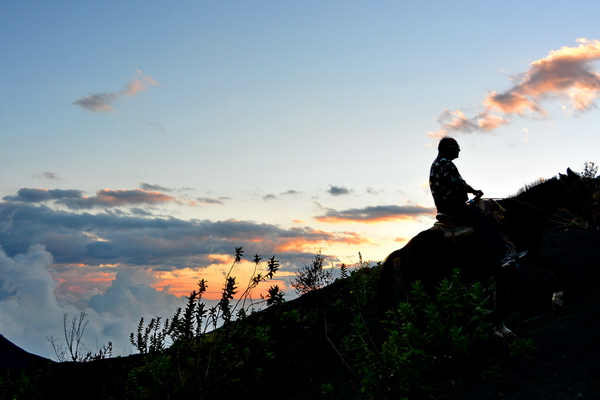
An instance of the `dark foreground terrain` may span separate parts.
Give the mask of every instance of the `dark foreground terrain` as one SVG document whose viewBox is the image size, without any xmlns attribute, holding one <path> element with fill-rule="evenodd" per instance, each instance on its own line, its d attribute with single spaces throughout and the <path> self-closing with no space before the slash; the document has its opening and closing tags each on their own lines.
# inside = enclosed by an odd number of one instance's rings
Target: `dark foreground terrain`
<svg viewBox="0 0 600 400">
<path fill-rule="evenodd" d="M 572 228 L 568 230 L 556 227 L 546 230 L 543 253 L 561 262 L 566 268 L 565 304 L 562 310 L 553 311 L 551 306 L 552 278 L 548 271 L 523 266 L 516 271 L 510 296 L 507 324 L 520 338 L 532 339 L 536 350 L 530 353 L 531 359 L 510 356 L 506 342 L 500 338 L 488 349 L 430 374 L 426 380 L 427 390 L 413 394 L 414 398 L 453 399 L 600 399 L 600 231 Z M 261 377 L 250 376 L 252 369 L 240 367 L 241 374 L 231 381 L 238 384 L 226 387 L 203 389 L 192 396 L 188 394 L 184 398 L 231 398 L 241 396 L 247 399 L 262 398 L 299 399 L 327 398 L 346 399 L 361 398 L 356 371 L 340 353 L 342 338 L 351 334 L 353 314 L 347 304 L 355 300 L 348 285 L 339 281 L 323 289 L 314 291 L 278 307 L 273 307 L 250 318 L 255 324 L 269 326 L 270 358 L 260 367 Z M 131 385 L 145 385 L 131 377 L 130 370 L 144 365 L 144 358 L 139 355 L 84 363 L 36 364 L 5 371 L 0 392 L 6 398 L 112 398 L 131 398 Z M 372 297 L 362 311 L 376 341 L 382 332 L 377 322 L 375 302 Z M 149 398 L 180 398 L 173 392 L 156 390 Z M 239 384 L 246 379 L 256 382 L 250 385 Z M 377 273 L 367 269 L 363 273 L 370 276 Z M 149 369 L 143 369 L 144 373 L 154 373 Z"/>
<path fill-rule="evenodd" d="M 510 300 L 511 304 L 507 325 L 520 337 L 532 338 L 536 349 L 529 360 L 511 358 L 501 353 L 478 360 L 458 371 L 455 377 L 456 388 L 438 397 L 447 399 L 600 399 L 600 231 L 573 229 L 567 231 L 555 229 L 546 231 L 544 243 L 544 254 L 562 263 L 566 269 L 565 305 L 561 310 L 553 312 L 550 302 L 552 291 L 552 279 L 547 271 L 524 267 L 517 270 Z"/>
</svg>

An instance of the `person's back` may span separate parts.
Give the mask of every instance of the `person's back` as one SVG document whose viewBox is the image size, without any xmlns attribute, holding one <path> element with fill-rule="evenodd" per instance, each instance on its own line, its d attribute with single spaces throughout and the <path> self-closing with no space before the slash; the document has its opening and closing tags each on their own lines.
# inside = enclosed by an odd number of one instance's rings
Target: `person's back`
<svg viewBox="0 0 600 400">
<path fill-rule="evenodd" d="M 430 188 L 438 213 L 449 213 L 455 218 L 472 226 L 481 243 L 489 253 L 500 259 L 502 266 L 508 266 L 515 261 L 514 247 L 510 241 L 499 229 L 491 218 L 476 207 L 467 206 L 468 194 L 472 192 L 477 198 L 483 195 L 482 191 L 474 189 L 464 181 L 452 160 L 459 157 L 460 148 L 456 140 L 452 138 L 446 137 L 440 140 L 438 147 L 438 155 L 432 164 L 430 171 Z"/>
</svg>

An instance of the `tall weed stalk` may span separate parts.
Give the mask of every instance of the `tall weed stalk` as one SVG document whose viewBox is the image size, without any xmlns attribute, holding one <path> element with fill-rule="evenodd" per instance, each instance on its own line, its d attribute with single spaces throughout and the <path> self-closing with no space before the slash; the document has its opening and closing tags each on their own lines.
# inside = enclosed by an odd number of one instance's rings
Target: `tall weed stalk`
<svg viewBox="0 0 600 400">
<path fill-rule="evenodd" d="M 130 334 L 130 341 L 140 353 L 147 355 L 146 363 L 130 372 L 128 390 L 131 398 L 153 398 L 157 393 L 166 398 L 226 396 L 244 385 L 259 384 L 262 372 L 261 365 L 272 357 L 270 349 L 269 326 L 262 325 L 254 326 L 244 321 L 252 310 L 261 305 L 270 306 L 284 302 L 283 294 L 277 285 L 269 287 L 267 295 L 258 300 L 251 299 L 253 290 L 262 282 L 273 279 L 279 268 L 279 263 L 274 257 L 270 258 L 265 269 L 262 265 L 262 257 L 254 255 L 254 270 L 245 289 L 236 300 L 236 295 L 239 291 L 238 282 L 233 272 L 242 259 L 244 253 L 241 247 L 236 247 L 234 260 L 225 279 L 220 300 L 215 306 L 208 308 L 202 298 L 208 287 L 206 280 L 198 281 L 198 289 L 190 293 L 185 309 L 179 308 L 171 319 L 161 325 L 159 317 L 152 319 L 148 325 L 141 318 L 137 333 Z M 248 373 L 256 379 L 247 379 Z"/>
</svg>

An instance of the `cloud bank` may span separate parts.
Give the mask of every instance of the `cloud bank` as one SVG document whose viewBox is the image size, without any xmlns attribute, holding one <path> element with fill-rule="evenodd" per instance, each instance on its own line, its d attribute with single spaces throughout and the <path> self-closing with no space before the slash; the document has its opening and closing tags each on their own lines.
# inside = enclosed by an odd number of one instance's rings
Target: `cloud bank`
<svg viewBox="0 0 600 400">
<path fill-rule="evenodd" d="M 600 60 L 600 40 L 577 39 L 578 47 L 564 47 L 550 52 L 548 56 L 531 63 L 527 71 L 512 77 L 513 87 L 506 91 L 500 93 L 493 91 L 487 94 L 482 103 L 484 109 L 473 116 L 469 117 L 459 110 L 452 111 L 446 110 L 435 119 L 442 125 L 438 131 L 427 133 L 433 137 L 441 137 L 452 132 L 470 133 L 491 132 L 503 125 L 509 124 L 513 116 L 531 116 L 545 117 L 550 114 L 543 106 L 544 101 L 559 100 L 562 104 L 562 109 L 567 113 L 587 111 L 596 106 L 594 102 L 600 92 L 600 74 L 594 70 L 593 62 Z"/>
<path fill-rule="evenodd" d="M 112 340 L 117 355 L 129 352 L 128 335 L 135 330 L 140 317 L 170 316 L 186 301 L 171 293 L 169 284 L 178 284 L 183 279 L 189 279 L 191 285 L 208 271 L 206 267 L 229 268 L 235 247 L 242 246 L 248 254 L 275 255 L 282 265 L 281 271 L 295 271 L 297 266 L 310 264 L 316 250 L 334 243 L 356 245 L 368 243 L 368 239 L 354 232 L 332 232 L 304 227 L 283 228 L 276 225 L 238 220 L 185 220 L 172 217 L 159 217 L 153 214 L 153 205 L 177 202 L 183 207 L 187 204 L 163 193 L 139 189 L 129 190 L 100 189 L 95 196 L 87 197 L 79 190 L 21 188 L 15 195 L 4 197 L 0 205 L 0 333 L 27 350 L 48 357 L 53 356 L 46 336 L 62 337 L 62 316 L 65 311 L 74 316 L 84 309 L 90 321 L 86 333 L 86 346 L 93 350 L 95 338 L 101 346 Z M 211 280 L 209 284 L 216 288 L 223 282 Z M 199 199 L 210 203 L 215 199 Z M 179 293 L 188 291 L 182 286 Z M 147 189 L 158 189 L 150 184 Z"/>
<path fill-rule="evenodd" d="M 114 355 L 130 354 L 131 347 L 128 341 L 129 333 L 134 332 L 140 317 L 151 318 L 157 315 L 172 315 L 177 308 L 183 306 L 183 300 L 169 293 L 154 289 L 151 285 L 154 279 L 152 272 L 141 269 L 127 269 L 119 272 L 104 293 L 96 293 L 87 304 L 73 304 L 58 291 L 59 283 L 50 273 L 53 262 L 52 254 L 41 245 L 37 244 L 29 247 L 24 253 L 10 257 L 0 247 L 0 332 L 18 345 L 30 352 L 49 358 L 54 356 L 47 338 L 53 336 L 61 343 L 63 312 L 72 316 L 78 315 L 81 310 L 85 310 L 89 323 L 84 333 L 83 344 L 93 352 L 110 341 L 113 343 Z"/>
<path fill-rule="evenodd" d="M 120 264 L 165 270 L 189 268 L 203 268 L 214 262 L 213 255 L 230 255 L 236 246 L 244 246 L 259 254 L 277 254 L 283 262 L 305 262 L 316 248 L 331 243 L 361 244 L 368 241 L 354 234 L 319 231 L 306 227 L 297 227 L 286 229 L 273 225 L 248 221 L 229 220 L 223 221 L 195 220 L 188 221 L 172 217 L 163 218 L 107 212 L 94 214 L 88 212 L 80 213 L 55 209 L 43 204 L 39 205 L 7 202 L 0 204 L 0 222 L 4 229 L 0 231 L 0 242 L 9 255 L 23 253 L 33 244 L 43 244 L 53 255 L 57 264 L 78 264 L 92 266 L 107 264 Z"/>
</svg>

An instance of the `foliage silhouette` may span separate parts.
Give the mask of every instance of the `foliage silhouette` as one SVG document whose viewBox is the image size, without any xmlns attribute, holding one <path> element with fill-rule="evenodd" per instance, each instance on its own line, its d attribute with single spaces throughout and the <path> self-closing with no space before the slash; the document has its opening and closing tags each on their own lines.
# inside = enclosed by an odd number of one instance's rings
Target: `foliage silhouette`
<svg viewBox="0 0 600 400">
<path fill-rule="evenodd" d="M 95 360 L 107 358 L 112 356 L 112 341 L 99 348 L 95 354 L 83 344 L 83 336 L 86 328 L 89 322 L 86 315 L 85 311 L 80 311 L 80 313 L 74 316 L 69 320 L 69 314 L 66 312 L 63 313 L 63 330 L 65 341 L 65 345 L 60 344 L 54 336 L 46 337 L 54 351 L 57 362 L 62 362 L 66 361 L 81 362 L 87 362 Z"/>
<path fill-rule="evenodd" d="M 271 358 L 268 325 L 256 326 L 246 323 L 249 311 L 253 311 L 260 302 L 268 306 L 284 304 L 284 295 L 277 285 L 272 285 L 259 303 L 251 298 L 252 292 L 260 283 L 273 279 L 280 266 L 274 256 L 270 258 L 264 272 L 260 255 L 254 255 L 254 270 L 246 288 L 237 299 L 238 283 L 232 272 L 241 261 L 244 253 L 241 247 L 236 247 L 234 260 L 226 277 L 221 296 L 217 305 L 207 309 L 202 297 L 209 286 L 205 280 L 198 281 L 198 289 L 191 292 L 185 309 L 178 309 L 173 317 L 160 326 L 160 317 L 153 318 L 146 328 L 141 318 L 136 335 L 131 332 L 130 341 L 140 353 L 146 355 L 144 364 L 130 371 L 127 390 L 128 396 L 141 399 L 152 398 L 158 393 L 169 398 L 180 398 L 190 396 L 201 398 L 226 395 L 232 391 L 240 390 L 240 385 L 250 387 L 260 383 L 262 369 L 260 365 Z M 249 374 L 256 379 L 243 379 Z"/>
<path fill-rule="evenodd" d="M 580 175 L 584 178 L 590 179 L 594 179 L 598 176 L 598 172 L 599 166 L 598 166 L 593 162 L 585 162 L 584 165 L 584 169 Z"/>
<path fill-rule="evenodd" d="M 541 350 L 534 352 L 531 338 L 508 342 L 486 332 L 478 338 L 477 327 L 487 325 L 484 311 L 481 318 L 467 318 L 480 312 L 469 304 L 476 303 L 471 296 L 468 304 L 459 302 L 465 291 L 450 278 L 441 293 L 427 296 L 414 289 L 411 297 L 418 300 L 411 305 L 396 305 L 397 316 L 388 318 L 387 339 L 380 330 L 373 293 L 382 267 L 378 265 L 373 268 L 361 267 L 348 269 L 346 275 L 321 290 L 312 291 L 292 301 L 273 303 L 261 313 L 236 311 L 237 297 L 232 301 L 232 321 L 226 325 L 220 320 L 218 329 L 214 330 L 209 308 L 200 306 L 205 290 L 199 285 L 192 300 L 173 318 L 167 321 L 156 317 L 152 324 L 142 320 L 135 341 L 148 344 L 146 353 L 126 357 L 100 360 L 88 363 L 61 363 L 11 370 L 0 375 L 0 398 L 35 399 L 64 394 L 65 376 L 72 380 L 72 393 L 85 393 L 88 399 L 232 398 L 237 397 L 264 398 L 276 393 L 287 398 L 366 399 L 391 397 L 392 392 L 398 398 L 422 394 L 429 398 L 490 398 L 499 393 L 460 397 L 464 390 L 472 391 L 485 381 L 493 388 L 520 379 L 511 372 L 520 365 L 546 372 L 558 370 L 561 362 L 548 347 L 549 343 L 558 343 L 550 332 L 561 336 L 574 319 L 548 314 L 520 328 L 519 336 L 534 337 Z M 582 268 L 581 284 L 589 301 L 596 284 L 589 283 L 589 276 L 597 276 L 595 265 L 585 253 L 591 252 L 597 260 L 597 233 L 559 226 L 555 228 L 562 233 L 548 244 L 552 249 L 584 261 L 568 263 L 569 268 Z M 511 318 L 523 321 L 522 311 L 527 305 L 525 289 L 514 290 L 514 311 Z M 580 300 L 569 315 L 576 316 L 578 307 L 588 307 L 581 318 L 587 322 L 594 305 Z M 562 378 L 579 385 L 582 375 L 565 369 Z M 400 372 L 410 362 L 418 368 L 399 375 L 389 373 L 396 367 Z M 170 330 L 175 318 L 178 322 L 172 333 L 181 332 L 182 336 L 177 339 L 163 333 Z M 534 359 L 523 364 L 508 359 L 509 353 L 513 357 Z M 562 350 L 577 348 L 576 341 L 565 341 Z M 561 250 L 562 241 L 578 234 L 579 243 L 572 240 Z M 267 305 L 269 299 L 278 297 L 265 294 L 260 305 Z M 482 299 L 486 297 L 469 286 L 467 290 Z M 545 310 L 536 305 L 532 315 Z M 524 387 L 541 387 L 518 381 Z M 432 338 L 441 335 L 443 340 L 432 342 Z M 596 346 L 590 342 L 583 353 Z M 537 278 L 535 274 L 528 278 L 529 284 Z M 485 293 L 489 288 L 485 284 L 480 286 Z M 222 312 L 215 306 L 214 316 Z M 429 336 L 422 336 L 426 327 Z M 310 373 L 298 378 L 305 370 Z M 548 376 L 535 372 L 536 377 Z M 259 271 L 266 276 L 264 266 Z M 445 295 L 443 303 L 437 298 Z M 538 296 L 544 291 L 535 289 Z"/>
<path fill-rule="evenodd" d="M 324 257 L 321 254 L 320 250 L 315 256 L 314 260 L 310 266 L 306 266 L 296 272 L 296 277 L 291 284 L 297 294 L 301 295 L 326 286 L 333 282 L 333 275 L 331 271 L 323 268 Z"/>
</svg>

